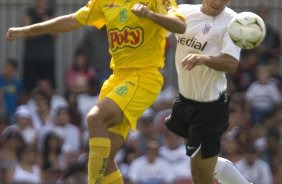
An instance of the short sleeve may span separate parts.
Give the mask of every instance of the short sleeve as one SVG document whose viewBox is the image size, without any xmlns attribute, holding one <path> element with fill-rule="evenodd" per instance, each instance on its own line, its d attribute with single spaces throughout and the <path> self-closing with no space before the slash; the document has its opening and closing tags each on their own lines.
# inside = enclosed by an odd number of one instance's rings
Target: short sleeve
<svg viewBox="0 0 282 184">
<path fill-rule="evenodd" d="M 228 34 L 228 33 L 227 31 L 224 35 L 222 48 L 221 53 L 223 54 L 227 54 L 233 57 L 239 61 L 240 57 L 240 54 L 241 48 L 240 48 L 233 43 L 235 42 L 233 42 Z"/>
<path fill-rule="evenodd" d="M 87 25 L 94 26 L 98 28 L 100 28 L 104 26 L 106 22 L 104 17 L 104 13 L 103 12 L 101 7 L 100 9 L 100 0 L 90 0 L 85 6 L 81 8 L 76 12 L 75 13 L 75 18 L 83 25 Z"/>
</svg>

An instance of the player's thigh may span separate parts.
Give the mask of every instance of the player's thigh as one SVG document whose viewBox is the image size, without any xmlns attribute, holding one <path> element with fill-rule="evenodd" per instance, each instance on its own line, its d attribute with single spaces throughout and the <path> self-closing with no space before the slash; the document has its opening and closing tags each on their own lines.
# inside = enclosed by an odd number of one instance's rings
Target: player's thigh
<svg viewBox="0 0 282 184">
<path fill-rule="evenodd" d="M 114 77 L 109 80 L 110 82 L 112 79 L 113 88 L 108 93 L 101 95 L 107 97 L 115 101 L 122 111 L 124 116 L 123 122 L 115 127 L 110 127 L 110 131 L 117 133 L 119 133 L 125 137 L 130 129 L 135 130 L 136 126 L 137 119 L 141 116 L 144 111 L 151 106 L 156 99 L 162 87 L 163 81 L 162 76 L 156 67 L 152 69 L 137 69 L 126 71 L 116 74 L 118 77 Z M 109 86 L 106 85 L 102 91 L 106 91 Z M 120 76 L 127 74 L 126 77 L 120 77 Z"/>
</svg>

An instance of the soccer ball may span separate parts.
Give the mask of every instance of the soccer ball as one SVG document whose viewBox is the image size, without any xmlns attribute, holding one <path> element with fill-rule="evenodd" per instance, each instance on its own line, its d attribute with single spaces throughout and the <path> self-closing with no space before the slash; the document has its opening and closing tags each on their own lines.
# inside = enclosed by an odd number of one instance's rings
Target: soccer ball
<svg viewBox="0 0 282 184">
<path fill-rule="evenodd" d="M 236 15 L 231 21 L 228 27 L 228 32 L 231 39 L 236 45 L 243 49 L 251 49 L 259 46 L 260 44 L 264 39 L 266 33 L 266 29 L 265 24 L 261 17 L 254 13 L 250 12 L 241 12 Z"/>
</svg>

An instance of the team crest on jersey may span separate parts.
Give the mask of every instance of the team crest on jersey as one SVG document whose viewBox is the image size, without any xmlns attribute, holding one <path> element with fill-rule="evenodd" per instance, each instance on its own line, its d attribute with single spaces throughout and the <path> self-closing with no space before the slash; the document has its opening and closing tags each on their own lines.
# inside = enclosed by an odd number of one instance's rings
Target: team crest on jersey
<svg viewBox="0 0 282 184">
<path fill-rule="evenodd" d="M 203 29 L 202 30 L 203 35 L 204 34 L 208 34 L 212 27 L 211 25 L 207 24 L 205 24 Z"/>
<path fill-rule="evenodd" d="M 163 0 L 163 4 L 167 12 L 171 7 L 171 3 L 170 0 Z"/>
<path fill-rule="evenodd" d="M 120 9 L 119 16 L 119 22 L 123 23 L 127 21 L 128 17 L 128 13 L 127 9 L 122 9 L 121 11 Z"/>
<path fill-rule="evenodd" d="M 125 96 L 128 92 L 128 87 L 124 85 L 123 86 L 119 86 L 115 91 L 117 95 L 118 94 L 120 96 Z"/>
<path fill-rule="evenodd" d="M 121 49 L 126 47 L 130 47 L 134 48 L 139 47 L 142 43 L 144 39 L 143 36 L 144 36 L 143 31 L 144 30 L 140 27 L 134 28 L 129 27 L 125 27 L 122 30 L 114 29 L 108 31 L 108 35 L 110 44 L 110 48 L 112 52 L 117 51 L 115 50 Z"/>
</svg>

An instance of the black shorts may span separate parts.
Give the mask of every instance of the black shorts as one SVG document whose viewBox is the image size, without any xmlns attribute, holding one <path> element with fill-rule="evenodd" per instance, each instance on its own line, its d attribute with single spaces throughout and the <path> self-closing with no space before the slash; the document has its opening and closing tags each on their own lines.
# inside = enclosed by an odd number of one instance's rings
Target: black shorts
<svg viewBox="0 0 282 184">
<path fill-rule="evenodd" d="M 210 102 L 200 102 L 188 99 L 179 94 L 173 104 L 172 113 L 165 123 L 168 129 L 178 135 L 188 140 L 186 149 L 187 151 L 187 155 L 190 156 L 201 146 L 202 158 L 209 158 L 218 155 L 220 150 L 220 141 L 222 136 L 224 132 L 228 127 L 229 109 L 229 105 L 230 97 L 226 93 L 222 93 L 218 100 Z"/>
</svg>

